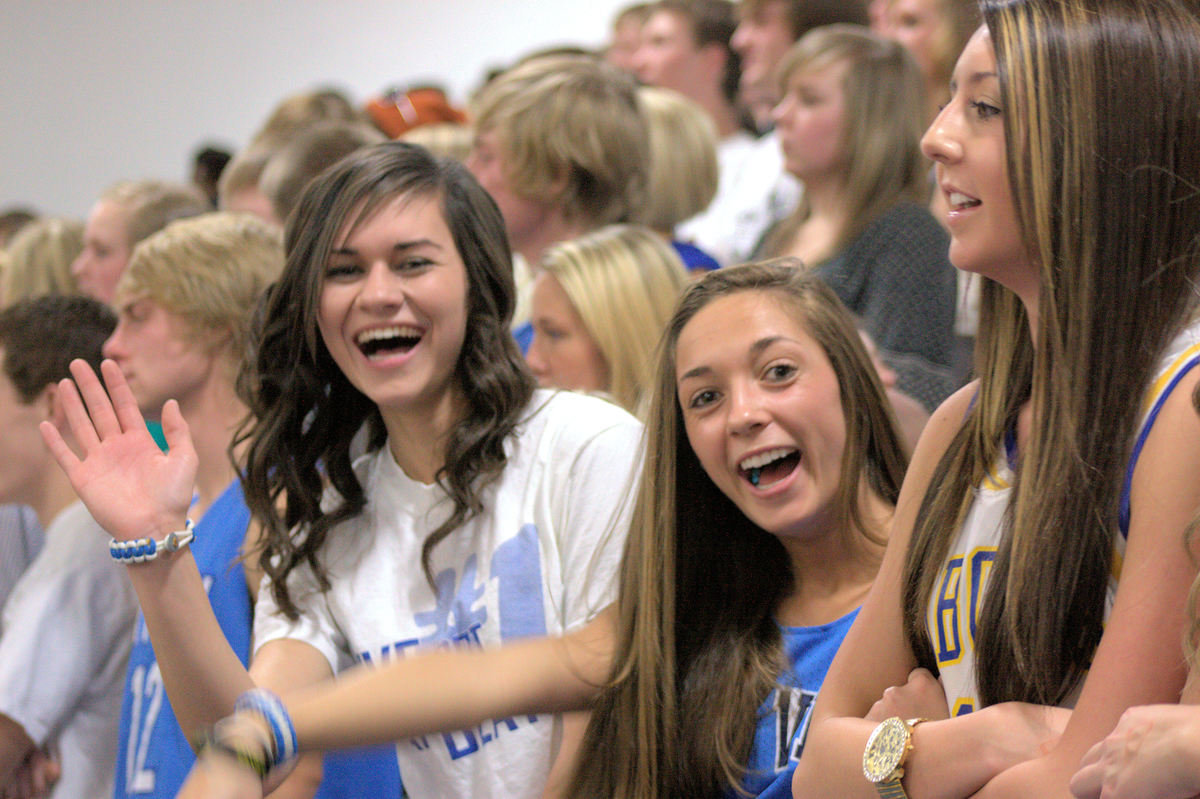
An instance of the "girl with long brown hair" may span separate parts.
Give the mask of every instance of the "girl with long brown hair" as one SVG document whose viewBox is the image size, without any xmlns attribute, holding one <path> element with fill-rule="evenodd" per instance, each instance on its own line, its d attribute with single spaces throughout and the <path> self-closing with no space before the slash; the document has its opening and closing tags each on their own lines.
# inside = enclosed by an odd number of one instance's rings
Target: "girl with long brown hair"
<svg viewBox="0 0 1200 799">
<path fill-rule="evenodd" d="M 286 265 L 260 306 L 239 387 L 252 416 L 238 440 L 246 452 L 237 460 L 247 505 L 263 529 L 259 561 L 266 575 L 255 610 L 253 659 L 247 672 L 217 628 L 188 547 L 129 566 L 171 705 L 189 740 L 233 710 L 239 695 L 261 686 L 280 692 L 328 680 L 354 663 L 380 663 L 423 647 L 472 647 L 577 629 L 610 602 L 640 454 L 642 427 L 632 416 L 600 398 L 537 390 L 508 332 L 515 295 L 503 220 L 493 200 L 461 165 L 399 141 L 358 150 L 310 182 L 285 231 Z M 163 406 L 169 453 L 155 452 L 120 371 L 107 361 L 102 369 L 113 403 L 92 371 L 77 363 L 74 373 L 91 419 L 68 380 L 63 389 L 75 399 L 72 425 L 91 429 L 79 460 L 49 426 L 42 431 L 76 487 L 118 541 L 157 539 L 184 527 L 195 471 L 194 448 L 174 400 Z M 561 719 L 526 715 L 423 741 L 404 741 L 394 751 L 409 796 L 539 796 L 565 736 Z"/>
<path fill-rule="evenodd" d="M 956 393 L 933 416 L 914 455 L 878 580 L 829 675 L 794 786 L 795 797 L 1064 797 L 1081 757 L 1131 705 L 1178 700 L 1187 670 L 1179 649 L 1194 564 L 1181 542 L 1200 501 L 1200 423 L 1188 400 L 1200 374 L 1196 283 L 1200 273 L 1200 152 L 1184 143 L 1200 139 L 1200 97 L 1193 89 L 1200 70 L 1200 23 L 1191 4 L 1174 0 L 983 0 L 984 25 L 969 42 L 955 69 L 951 97 L 923 139 L 949 209 L 950 257 L 957 267 L 983 275 L 983 320 L 976 358 L 980 379 Z"/>
</svg>

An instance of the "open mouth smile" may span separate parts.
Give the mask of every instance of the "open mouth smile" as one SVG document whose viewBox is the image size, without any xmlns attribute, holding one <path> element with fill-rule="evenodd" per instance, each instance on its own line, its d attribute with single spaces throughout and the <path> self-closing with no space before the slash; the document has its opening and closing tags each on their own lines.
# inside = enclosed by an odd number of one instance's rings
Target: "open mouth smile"
<svg viewBox="0 0 1200 799">
<path fill-rule="evenodd" d="M 738 474 L 756 488 L 766 488 L 779 482 L 789 476 L 799 464 L 801 457 L 801 452 L 797 448 L 781 447 L 762 452 L 743 459 L 738 465 Z"/>
<path fill-rule="evenodd" d="M 371 361 L 383 359 L 394 355 L 407 353 L 419 343 L 423 335 L 423 331 L 416 327 L 405 325 L 395 325 L 386 327 L 375 328 L 361 332 L 355 336 L 355 343 L 366 358 Z"/>
<path fill-rule="evenodd" d="M 957 191 L 950 191 L 947 198 L 950 209 L 956 211 L 979 206 L 981 201 Z"/>
</svg>

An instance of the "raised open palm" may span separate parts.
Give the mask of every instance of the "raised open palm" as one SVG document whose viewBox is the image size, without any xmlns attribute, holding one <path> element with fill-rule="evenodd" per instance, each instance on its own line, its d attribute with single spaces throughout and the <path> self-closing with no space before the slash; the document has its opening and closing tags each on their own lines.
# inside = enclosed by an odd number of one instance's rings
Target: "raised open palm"
<svg viewBox="0 0 1200 799">
<path fill-rule="evenodd" d="M 110 359 L 101 363 L 104 386 L 88 364 L 77 359 L 69 365 L 75 381 L 63 380 L 59 385 L 61 401 L 67 424 L 80 454 L 76 454 L 53 423 L 43 422 L 40 428 L 43 439 L 96 521 L 118 540 L 125 541 L 145 537 L 159 538 L 171 530 L 181 529 L 192 497 L 198 460 L 186 424 L 174 399 L 163 407 L 162 422 L 169 452 L 163 453 L 151 437 L 133 395 L 118 366 Z"/>
</svg>

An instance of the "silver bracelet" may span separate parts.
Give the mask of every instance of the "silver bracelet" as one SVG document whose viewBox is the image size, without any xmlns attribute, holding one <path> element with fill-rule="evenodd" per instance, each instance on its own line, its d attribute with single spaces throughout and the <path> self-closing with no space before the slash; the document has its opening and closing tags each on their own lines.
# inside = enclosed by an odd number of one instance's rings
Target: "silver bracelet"
<svg viewBox="0 0 1200 799">
<path fill-rule="evenodd" d="M 195 537 L 193 521 L 187 518 L 184 530 L 168 533 L 160 542 L 147 537 L 129 541 L 111 540 L 109 546 L 111 558 L 119 563 L 126 564 L 147 562 L 156 559 L 162 552 L 173 553 L 189 545 Z"/>
</svg>

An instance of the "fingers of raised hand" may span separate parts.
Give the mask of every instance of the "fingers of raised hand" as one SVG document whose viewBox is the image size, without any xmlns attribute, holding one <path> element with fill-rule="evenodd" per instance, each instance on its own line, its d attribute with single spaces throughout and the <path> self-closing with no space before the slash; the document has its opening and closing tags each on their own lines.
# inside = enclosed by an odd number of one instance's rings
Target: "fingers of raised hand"
<svg viewBox="0 0 1200 799">
<path fill-rule="evenodd" d="M 60 432 L 51 421 L 42 421 L 39 425 L 39 430 L 48 449 L 64 471 L 69 474 L 79 463 L 79 459 L 66 443 Z"/>
<path fill-rule="evenodd" d="M 72 431 L 85 449 L 90 448 L 89 431 L 99 441 L 120 434 L 121 426 L 114 412 L 112 403 L 100 379 L 85 361 L 77 359 L 69 365 L 78 394 L 82 399 L 82 404 L 70 403 L 64 396 L 64 406 Z M 107 380 L 111 382 L 113 371 L 120 380 L 119 369 L 111 361 L 102 362 L 101 370 Z"/>
<path fill-rule="evenodd" d="M 101 364 L 101 370 L 115 416 L 122 431 L 141 430 L 145 425 L 145 420 L 139 408 L 136 400 L 118 365 L 113 360 L 104 360 Z"/>
</svg>

